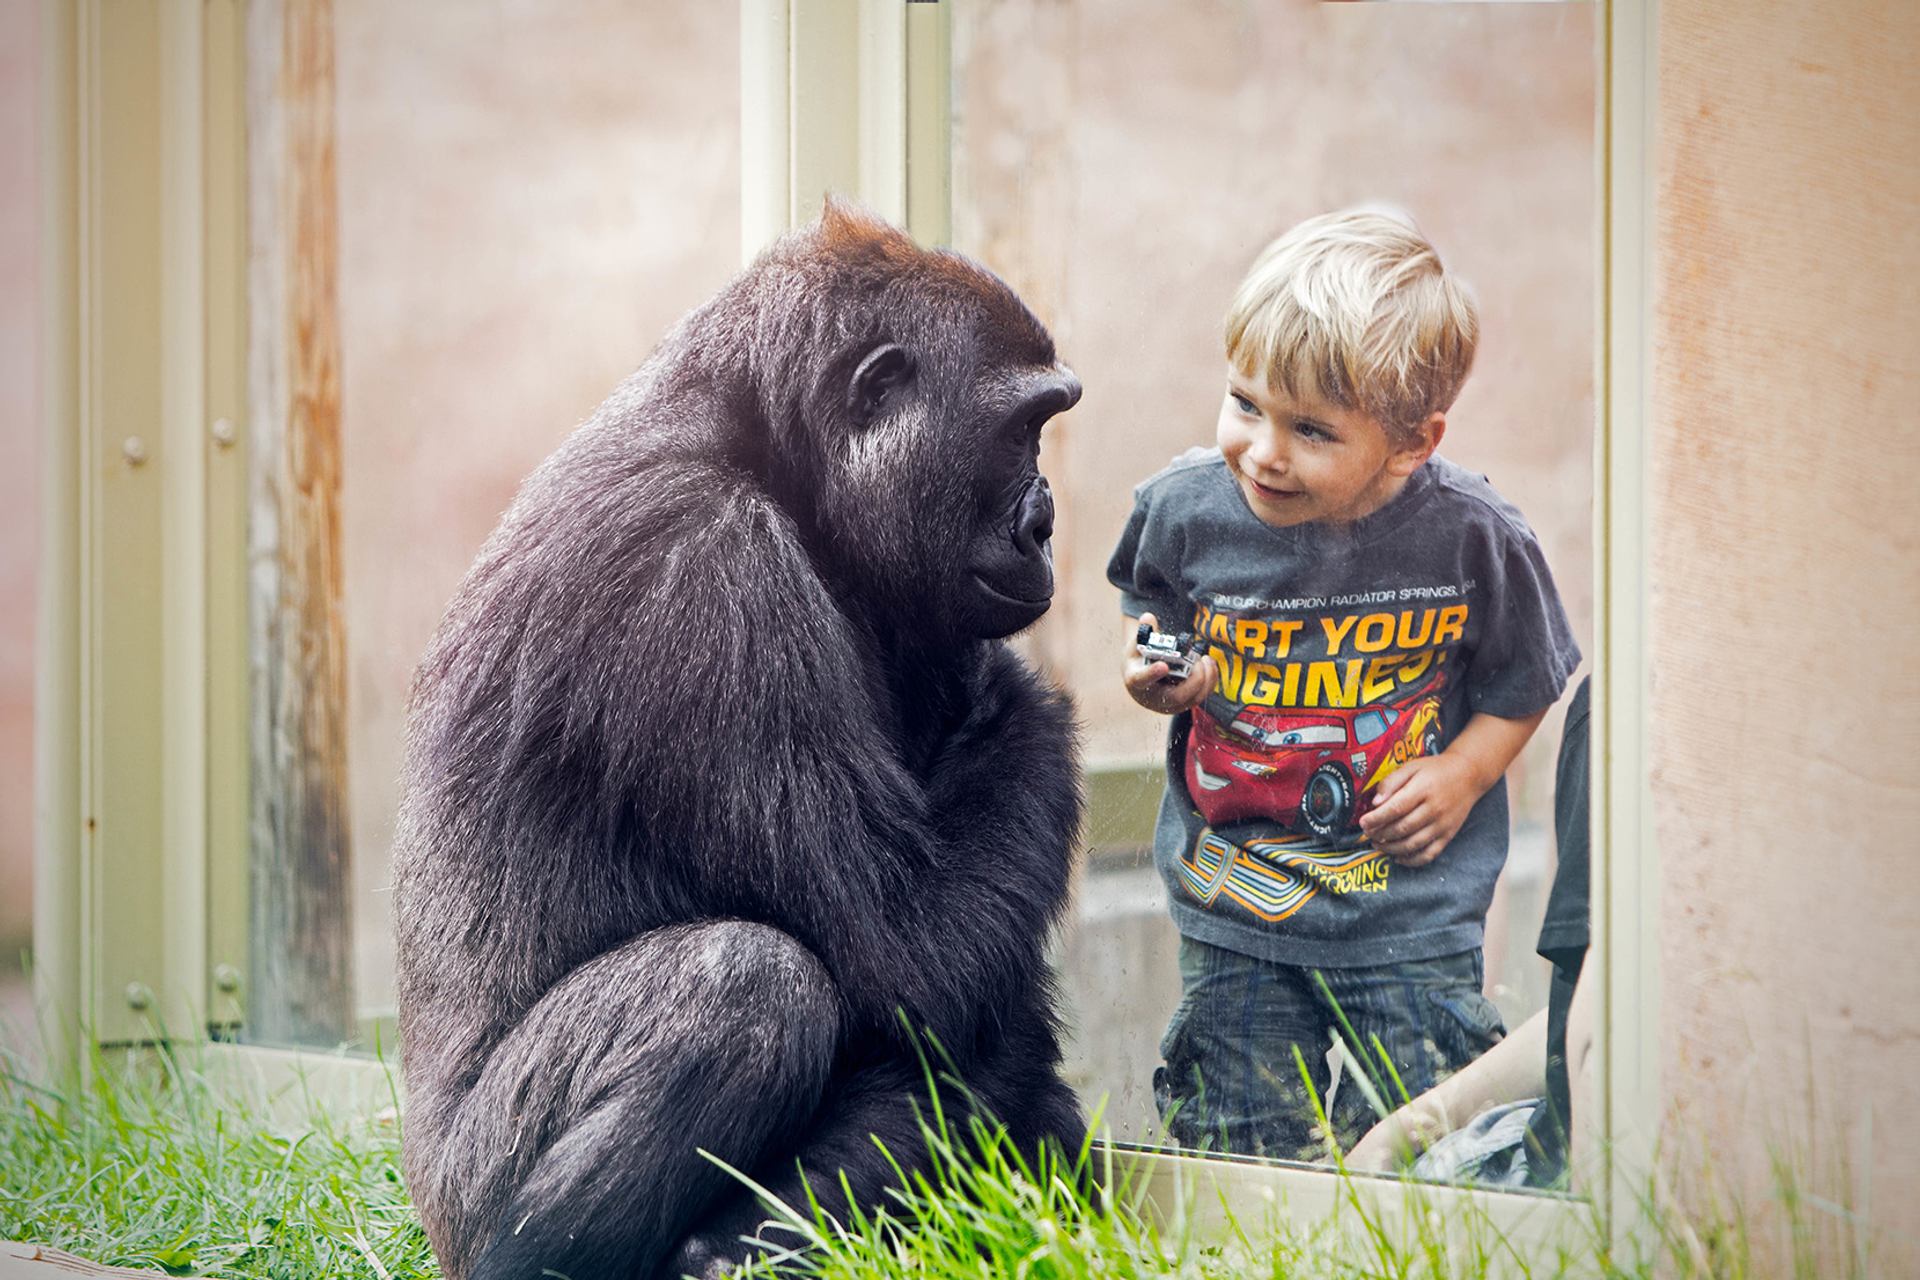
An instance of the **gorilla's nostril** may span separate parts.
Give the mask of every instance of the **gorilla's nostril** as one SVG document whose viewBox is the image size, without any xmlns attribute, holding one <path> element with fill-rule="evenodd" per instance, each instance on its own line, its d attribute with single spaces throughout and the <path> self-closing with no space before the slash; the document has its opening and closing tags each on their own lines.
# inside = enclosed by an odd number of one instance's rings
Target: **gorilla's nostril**
<svg viewBox="0 0 1920 1280">
<path fill-rule="evenodd" d="M 1010 538 L 1021 555 L 1032 555 L 1051 538 L 1054 513 L 1049 487 L 1044 477 L 1035 476 L 1028 484 L 1017 505 Z"/>
</svg>

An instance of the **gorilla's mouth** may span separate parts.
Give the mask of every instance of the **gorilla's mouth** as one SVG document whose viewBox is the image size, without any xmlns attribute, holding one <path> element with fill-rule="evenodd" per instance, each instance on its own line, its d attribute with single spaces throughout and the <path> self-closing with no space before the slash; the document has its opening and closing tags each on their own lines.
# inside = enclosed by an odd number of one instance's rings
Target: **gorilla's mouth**
<svg viewBox="0 0 1920 1280">
<path fill-rule="evenodd" d="M 988 596 L 1001 603 L 1030 608 L 1047 606 L 1051 603 L 1052 591 L 1051 582 L 1043 593 L 1037 597 L 1026 597 L 1013 595 L 1001 589 L 992 580 L 982 573 L 974 572 L 972 576 L 973 582 Z"/>
</svg>

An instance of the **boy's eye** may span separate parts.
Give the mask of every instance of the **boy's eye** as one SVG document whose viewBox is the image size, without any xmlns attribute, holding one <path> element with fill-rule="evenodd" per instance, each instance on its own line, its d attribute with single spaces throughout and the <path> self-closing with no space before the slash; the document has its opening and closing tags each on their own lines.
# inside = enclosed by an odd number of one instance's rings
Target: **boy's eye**
<svg viewBox="0 0 1920 1280">
<path fill-rule="evenodd" d="M 1250 399 L 1234 391 L 1230 391 L 1230 398 L 1238 410 L 1242 413 L 1249 416 L 1258 416 L 1257 408 Z"/>
<path fill-rule="evenodd" d="M 1297 420 L 1294 425 L 1295 432 L 1303 438 L 1314 441 L 1322 441 L 1334 439 L 1332 434 L 1319 424 L 1305 420 Z"/>
</svg>

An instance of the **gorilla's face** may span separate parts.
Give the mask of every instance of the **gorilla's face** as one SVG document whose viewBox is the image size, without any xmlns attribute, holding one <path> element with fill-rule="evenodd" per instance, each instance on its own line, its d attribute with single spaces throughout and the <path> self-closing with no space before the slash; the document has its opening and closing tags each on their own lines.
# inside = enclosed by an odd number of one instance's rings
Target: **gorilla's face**
<svg viewBox="0 0 1920 1280">
<path fill-rule="evenodd" d="M 1038 467 L 1041 429 L 1051 417 L 1071 407 L 1082 394 L 1078 379 L 1061 364 L 1018 371 L 1009 380 L 1009 409 L 989 416 L 978 461 L 981 484 L 972 517 L 956 611 L 963 633 L 980 638 L 1006 637 L 1035 622 L 1049 607 L 1054 587 L 1051 544 L 1054 510 L 1049 487 Z"/>
<path fill-rule="evenodd" d="M 1041 328 L 1020 308 L 1033 335 L 1014 350 L 996 333 L 901 334 L 907 341 L 881 341 L 861 352 L 846 395 L 847 427 L 839 460 L 820 498 L 840 563 L 851 564 L 867 590 L 887 597 L 916 634 L 957 640 L 1002 639 L 1034 623 L 1050 606 L 1054 584 L 1051 547 L 1054 509 L 1048 486 L 1038 467 L 1042 427 L 1078 400 L 1082 390 L 1075 375 L 1056 360 Z"/>
<path fill-rule="evenodd" d="M 762 334 L 767 348 L 786 353 L 780 370 L 806 379 L 797 412 L 773 409 L 778 451 L 765 472 L 777 498 L 799 522 L 816 565 L 873 624 L 930 647 L 1006 637 L 1034 623 L 1051 603 L 1053 503 L 1038 466 L 1041 428 L 1080 399 L 1080 381 L 1057 359 L 1050 335 L 1010 288 L 982 266 L 953 252 L 924 250 L 899 231 L 830 203 L 819 228 L 791 242 L 810 253 L 774 261 L 785 295 L 811 306 L 772 308 Z"/>
</svg>

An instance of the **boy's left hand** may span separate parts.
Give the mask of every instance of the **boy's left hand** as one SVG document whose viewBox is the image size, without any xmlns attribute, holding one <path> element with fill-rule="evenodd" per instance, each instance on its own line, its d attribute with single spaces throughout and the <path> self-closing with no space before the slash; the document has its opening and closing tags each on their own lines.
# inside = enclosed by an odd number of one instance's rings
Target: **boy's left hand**
<svg viewBox="0 0 1920 1280">
<path fill-rule="evenodd" d="M 1361 830 L 1371 843 L 1402 866 L 1417 867 L 1428 865 L 1440 855 L 1464 823 L 1474 804 L 1487 788 L 1480 781 L 1477 770 L 1468 760 L 1445 750 L 1437 755 L 1414 758 L 1399 767 L 1376 787 L 1374 806 L 1360 818 Z"/>
</svg>

